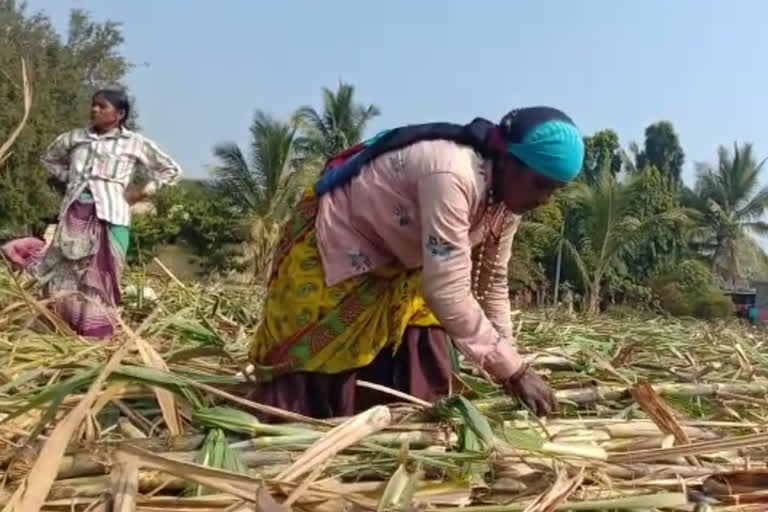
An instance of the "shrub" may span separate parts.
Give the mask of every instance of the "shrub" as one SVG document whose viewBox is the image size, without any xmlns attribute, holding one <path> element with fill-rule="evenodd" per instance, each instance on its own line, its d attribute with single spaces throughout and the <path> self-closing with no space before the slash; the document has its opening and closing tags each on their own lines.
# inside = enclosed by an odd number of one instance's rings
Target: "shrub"
<svg viewBox="0 0 768 512">
<path fill-rule="evenodd" d="M 667 266 L 660 270 L 659 274 L 652 280 L 651 287 L 662 308 L 669 313 L 676 316 L 693 316 L 703 319 L 725 318 L 733 313 L 733 307 L 729 298 L 722 293 L 714 284 L 714 280 L 711 271 L 702 262 L 695 260 L 686 260 L 674 266 Z"/>
<path fill-rule="evenodd" d="M 734 314 L 734 307 L 730 299 L 712 285 L 711 289 L 700 295 L 697 295 L 694 300 L 694 314 L 697 318 L 706 319 L 726 318 Z"/>
<path fill-rule="evenodd" d="M 182 182 L 179 186 L 163 188 L 152 200 L 155 212 L 134 215 L 132 226 L 132 238 L 128 258 L 130 263 L 135 263 L 155 255 L 162 245 L 180 243 L 189 248 L 195 256 L 204 273 L 215 271 L 226 271 L 238 268 L 237 252 L 231 247 L 246 240 L 245 224 L 246 218 L 232 203 L 228 198 L 212 188 L 198 182 Z"/>
<path fill-rule="evenodd" d="M 679 284 L 670 282 L 654 289 L 660 304 L 663 309 L 674 316 L 692 316 L 694 308 L 690 300 L 690 296 L 684 292 Z"/>
<path fill-rule="evenodd" d="M 150 213 L 133 214 L 131 226 L 131 238 L 128 253 L 128 260 L 129 264 L 144 262 L 157 255 L 158 248 L 162 245 L 172 243 L 178 235 L 182 226 L 180 220 L 173 216 L 161 216 Z"/>
</svg>

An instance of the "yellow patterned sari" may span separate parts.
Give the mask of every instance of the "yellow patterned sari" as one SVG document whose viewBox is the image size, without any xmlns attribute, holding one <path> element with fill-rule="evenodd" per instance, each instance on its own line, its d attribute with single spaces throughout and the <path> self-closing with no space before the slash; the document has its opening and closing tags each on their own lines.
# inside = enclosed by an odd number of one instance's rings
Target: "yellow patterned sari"
<svg viewBox="0 0 768 512">
<path fill-rule="evenodd" d="M 390 266 L 348 279 L 330 287 L 325 285 L 324 274 L 317 246 L 314 224 L 318 202 L 311 188 L 298 206 L 295 216 L 285 229 L 278 248 L 274 271 L 270 279 L 263 318 L 250 347 L 249 356 L 256 369 L 255 377 L 262 382 L 289 372 L 315 372 L 333 374 L 369 365 L 383 348 L 390 347 L 396 352 L 407 326 L 431 327 L 440 325 L 421 296 L 421 270 L 407 270 L 399 266 Z"/>
</svg>

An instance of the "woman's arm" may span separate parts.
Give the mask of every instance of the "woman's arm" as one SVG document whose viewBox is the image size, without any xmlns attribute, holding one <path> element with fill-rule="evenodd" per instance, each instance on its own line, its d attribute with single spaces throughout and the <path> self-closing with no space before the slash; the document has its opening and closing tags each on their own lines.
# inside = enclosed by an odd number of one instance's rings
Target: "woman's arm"
<svg viewBox="0 0 768 512">
<path fill-rule="evenodd" d="M 68 180 L 68 174 L 70 163 L 70 151 L 72 146 L 73 132 L 67 132 L 57 137 L 48 147 L 41 160 L 50 175 L 56 180 L 65 184 Z"/>
<path fill-rule="evenodd" d="M 422 225 L 423 279 L 423 290 L 426 302 L 450 337 L 468 358 L 501 383 L 522 369 L 522 360 L 510 340 L 498 332 L 472 293 L 471 286 L 472 257 L 469 236 L 470 220 L 470 187 L 453 173 L 430 173 L 420 179 L 418 190 Z"/>
<path fill-rule="evenodd" d="M 156 190 L 165 185 L 172 185 L 177 183 L 181 177 L 182 171 L 179 165 L 169 155 L 164 152 L 151 140 L 143 137 L 143 141 L 139 155 L 139 159 L 146 169 L 148 173 L 149 181 L 137 195 L 138 197 L 134 197 L 128 198 L 129 202 L 136 202 L 153 194 Z"/>
</svg>

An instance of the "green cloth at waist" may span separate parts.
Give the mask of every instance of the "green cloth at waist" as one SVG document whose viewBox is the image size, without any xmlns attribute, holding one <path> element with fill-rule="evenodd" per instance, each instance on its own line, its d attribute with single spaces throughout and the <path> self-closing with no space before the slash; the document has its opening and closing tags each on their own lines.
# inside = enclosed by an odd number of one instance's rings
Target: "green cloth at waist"
<svg viewBox="0 0 768 512">
<path fill-rule="evenodd" d="M 108 224 L 108 231 L 111 241 L 118 247 L 124 258 L 126 257 L 129 246 L 130 238 L 130 228 L 126 226 L 112 224 Z"/>
<path fill-rule="evenodd" d="M 130 228 L 127 226 L 119 225 L 108 223 L 108 233 L 111 241 L 120 251 L 123 257 L 126 257 L 130 241 Z M 90 191 L 83 191 L 78 198 L 93 201 L 93 197 Z"/>
</svg>

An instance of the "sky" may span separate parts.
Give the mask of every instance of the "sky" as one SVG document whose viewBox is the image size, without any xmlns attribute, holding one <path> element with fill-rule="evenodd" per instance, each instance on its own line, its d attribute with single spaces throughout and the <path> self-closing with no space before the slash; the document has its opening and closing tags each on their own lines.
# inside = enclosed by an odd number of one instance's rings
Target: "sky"
<svg viewBox="0 0 768 512">
<path fill-rule="evenodd" d="M 617 131 L 623 144 L 641 142 L 646 125 L 663 119 L 674 123 L 686 154 L 686 178 L 693 179 L 693 162 L 715 160 L 717 145 L 752 141 L 759 156 L 768 155 L 768 109 L 765 24 L 768 15 L 766 0 L 529 0 L 435 0 L 372 2 L 345 0 L 229 0 L 221 2 L 180 0 L 28 0 L 29 10 L 45 10 L 64 33 L 70 8 L 87 9 L 95 19 L 122 21 L 125 40 L 122 51 L 135 66 L 126 81 L 135 97 L 143 131 L 177 158 L 189 177 L 206 177 L 213 160 L 211 149 L 218 142 L 248 143 L 248 127 L 256 108 L 286 119 L 299 105 L 320 106 L 322 86 L 334 87 L 342 80 L 355 84 L 359 100 L 377 105 L 383 114 L 370 124 L 370 132 L 407 123 L 436 121 L 467 122 L 478 115 L 496 120 L 515 106 L 550 105 L 568 112 L 586 135 L 607 127 Z"/>
</svg>

